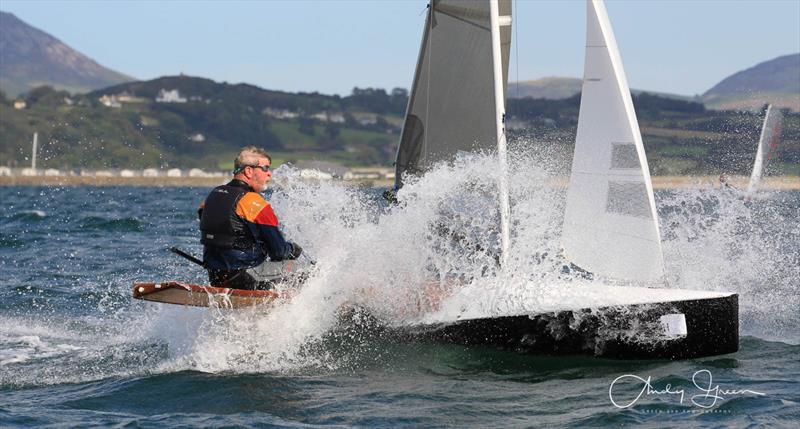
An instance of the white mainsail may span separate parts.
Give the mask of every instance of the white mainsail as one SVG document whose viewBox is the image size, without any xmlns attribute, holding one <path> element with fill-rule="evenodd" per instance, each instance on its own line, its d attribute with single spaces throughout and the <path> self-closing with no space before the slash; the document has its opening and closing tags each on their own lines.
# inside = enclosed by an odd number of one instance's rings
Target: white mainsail
<svg viewBox="0 0 800 429">
<path fill-rule="evenodd" d="M 768 105 L 761 132 L 753 168 L 747 190 L 747 195 L 751 196 L 757 189 L 764 171 L 775 152 L 780 141 L 780 137 L 782 126 L 782 115 L 779 109 L 774 109 L 772 105 Z"/>
<path fill-rule="evenodd" d="M 587 38 L 584 77 L 574 156 L 568 192 L 562 241 L 565 257 L 583 270 L 614 278 L 637 281 L 649 281 L 662 279 L 664 268 L 658 221 L 649 170 L 629 89 L 613 32 L 602 0 L 587 0 Z"/>
<path fill-rule="evenodd" d="M 503 102 L 507 81 L 511 33 L 511 0 L 433 0 L 429 9 L 396 161 L 396 188 L 401 188 L 403 175 L 407 173 L 420 173 L 436 163 L 452 160 L 458 152 L 472 152 L 480 150 L 495 151 L 498 143 L 497 110 L 505 112 L 505 105 L 497 106 L 498 99 Z M 495 51 L 492 35 L 491 3 L 496 1 L 499 27 L 502 82 L 500 98 L 496 92 L 493 55 Z"/>
</svg>

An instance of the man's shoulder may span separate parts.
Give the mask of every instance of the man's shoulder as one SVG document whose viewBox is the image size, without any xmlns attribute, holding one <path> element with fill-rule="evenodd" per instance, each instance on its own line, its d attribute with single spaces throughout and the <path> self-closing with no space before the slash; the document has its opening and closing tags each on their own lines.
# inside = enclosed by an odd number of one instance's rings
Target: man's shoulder
<svg viewBox="0 0 800 429">
<path fill-rule="evenodd" d="M 249 191 L 244 194 L 239 201 L 240 204 L 253 205 L 259 205 L 263 207 L 270 205 L 266 200 L 260 193 Z"/>
<path fill-rule="evenodd" d="M 270 205 L 261 194 L 254 192 L 249 192 L 241 197 L 237 206 L 237 213 L 242 217 L 248 221 L 260 224 L 273 225 L 277 225 L 277 219 Z"/>
</svg>

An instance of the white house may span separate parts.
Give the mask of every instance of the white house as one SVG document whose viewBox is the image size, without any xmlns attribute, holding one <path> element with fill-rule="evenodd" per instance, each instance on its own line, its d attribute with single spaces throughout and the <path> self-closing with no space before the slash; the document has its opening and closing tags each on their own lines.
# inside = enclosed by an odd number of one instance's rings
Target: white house
<svg viewBox="0 0 800 429">
<path fill-rule="evenodd" d="M 266 107 L 262 112 L 264 114 L 271 117 L 278 119 L 294 119 L 300 116 L 297 112 L 293 112 L 286 109 L 274 109 L 270 107 Z"/>
<path fill-rule="evenodd" d="M 12 174 L 12 172 L 10 168 L 8 167 L 2 166 L 4 167 L 0 167 L 0 176 L 11 176 Z"/>
<path fill-rule="evenodd" d="M 143 103 L 148 100 L 142 97 L 137 97 L 131 94 L 126 91 L 121 92 L 123 93 L 116 94 L 116 99 L 121 103 L 125 102 L 126 103 Z"/>
<path fill-rule="evenodd" d="M 172 168 L 167 171 L 167 177 L 181 177 L 182 175 L 182 173 L 180 169 L 176 168 Z"/>
<path fill-rule="evenodd" d="M 100 103 L 107 107 L 116 108 L 121 108 L 121 104 L 117 99 L 115 95 L 107 96 L 109 95 L 104 95 L 100 97 L 99 98 Z"/>
<path fill-rule="evenodd" d="M 149 169 L 144 169 L 142 173 L 143 177 L 157 177 L 159 176 L 159 172 L 157 169 L 153 168 L 147 168 Z"/>
<path fill-rule="evenodd" d="M 333 123 L 344 123 L 347 121 L 342 113 L 330 113 L 332 114 L 328 114 L 328 120 Z"/>
<path fill-rule="evenodd" d="M 155 101 L 161 103 L 186 103 L 187 99 L 181 96 L 178 89 L 173 89 L 168 91 L 164 89 L 161 89 L 156 97 Z"/>
</svg>

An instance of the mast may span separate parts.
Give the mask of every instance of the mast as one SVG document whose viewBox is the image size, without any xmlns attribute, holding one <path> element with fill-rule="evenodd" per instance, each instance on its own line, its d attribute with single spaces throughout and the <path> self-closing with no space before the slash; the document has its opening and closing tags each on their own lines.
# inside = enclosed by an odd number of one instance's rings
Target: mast
<svg viewBox="0 0 800 429">
<path fill-rule="evenodd" d="M 506 26 L 511 25 L 511 16 L 499 16 L 499 9 L 498 0 L 490 0 L 490 21 L 491 29 L 495 103 L 495 117 L 497 137 L 497 149 L 500 165 L 499 194 L 501 229 L 501 266 L 505 267 L 507 263 L 510 244 L 510 206 L 507 159 L 507 146 L 505 130 L 505 101 L 502 60 L 501 47 L 500 26 Z"/>
</svg>

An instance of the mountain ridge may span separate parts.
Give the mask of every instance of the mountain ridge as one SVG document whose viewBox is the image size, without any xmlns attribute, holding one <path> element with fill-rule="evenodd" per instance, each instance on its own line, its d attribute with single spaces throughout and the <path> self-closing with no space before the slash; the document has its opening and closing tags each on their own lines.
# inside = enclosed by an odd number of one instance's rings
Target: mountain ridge
<svg viewBox="0 0 800 429">
<path fill-rule="evenodd" d="M 10 96 L 17 96 L 39 86 L 47 85 L 74 93 L 85 92 L 136 79 L 105 67 L 90 58 L 65 44 L 55 37 L 26 23 L 10 13 L 0 11 L 0 88 Z"/>
<path fill-rule="evenodd" d="M 796 53 L 777 57 L 757 64 L 752 67 L 739 71 L 723 79 L 702 95 L 703 102 L 709 107 L 714 109 L 755 110 L 768 103 L 781 108 L 788 108 L 795 111 L 800 111 L 800 53 Z"/>
</svg>

